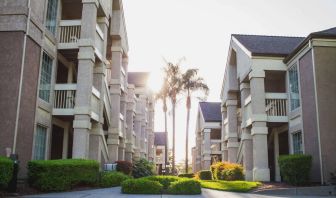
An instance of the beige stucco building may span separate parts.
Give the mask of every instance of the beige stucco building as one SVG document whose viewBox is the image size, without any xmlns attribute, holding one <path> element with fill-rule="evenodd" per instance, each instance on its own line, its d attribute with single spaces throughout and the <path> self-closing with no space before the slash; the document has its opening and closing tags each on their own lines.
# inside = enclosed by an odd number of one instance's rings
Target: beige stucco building
<svg viewBox="0 0 336 198">
<path fill-rule="evenodd" d="M 24 177 L 26 173 L 26 162 L 33 159 L 48 159 L 77 158 L 94 159 L 102 163 L 109 163 L 124 159 L 129 161 L 143 157 L 153 161 L 153 117 L 154 111 L 151 93 L 146 91 L 146 85 L 137 86 L 136 82 L 129 82 L 128 63 L 128 43 L 122 0 L 1 0 L 0 5 L 0 47 L 1 57 L 0 77 L 3 82 L 0 86 L 0 118 L 0 156 L 10 152 L 18 154 L 21 163 L 20 176 Z M 139 119 L 141 122 L 139 127 L 137 123 Z"/>
<path fill-rule="evenodd" d="M 154 135 L 154 143 L 155 151 L 154 156 L 155 154 L 155 159 L 154 161 L 156 166 L 156 170 L 158 174 L 162 174 L 165 173 L 166 169 L 166 167 L 168 164 L 168 158 L 165 156 L 168 155 L 168 143 L 165 132 L 155 132 Z M 166 149 L 167 147 L 167 151 Z"/>
<path fill-rule="evenodd" d="M 335 171 L 336 159 L 332 151 L 336 150 L 336 135 L 333 124 L 336 119 L 336 108 L 332 104 L 336 99 L 336 66 L 336 28 L 313 33 L 306 38 L 296 37 L 245 35 L 232 35 L 230 45 L 221 94 L 222 106 L 222 160 L 232 162 L 243 163 L 247 180 L 264 181 L 280 181 L 281 177 L 277 159 L 279 155 L 284 154 L 302 153 L 313 155 L 313 164 L 311 174 L 311 180 L 315 182 L 327 183 L 331 172 Z"/>
</svg>

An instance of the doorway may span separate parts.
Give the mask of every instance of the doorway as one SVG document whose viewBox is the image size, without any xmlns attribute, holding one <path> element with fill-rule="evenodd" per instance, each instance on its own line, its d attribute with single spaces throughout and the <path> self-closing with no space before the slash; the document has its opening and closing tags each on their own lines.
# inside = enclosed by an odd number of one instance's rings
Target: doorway
<svg viewBox="0 0 336 198">
<path fill-rule="evenodd" d="M 51 147 L 50 159 L 62 159 L 63 149 L 64 130 L 64 128 L 54 125 L 52 127 Z"/>
</svg>

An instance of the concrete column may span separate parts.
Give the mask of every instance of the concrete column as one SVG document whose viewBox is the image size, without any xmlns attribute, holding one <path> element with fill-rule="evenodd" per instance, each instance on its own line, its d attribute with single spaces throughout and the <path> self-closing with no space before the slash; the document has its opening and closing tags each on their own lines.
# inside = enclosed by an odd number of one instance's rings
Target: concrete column
<svg viewBox="0 0 336 198">
<path fill-rule="evenodd" d="M 141 130 L 141 115 L 137 114 L 136 115 L 134 121 L 134 131 L 136 135 L 136 142 L 135 140 L 136 145 L 134 155 L 134 160 L 136 161 L 140 159 L 140 146 Z"/>
<path fill-rule="evenodd" d="M 278 161 L 279 153 L 279 135 L 278 131 L 274 131 L 274 150 L 275 166 L 275 181 L 280 182 L 281 182 L 280 170 Z"/>
<path fill-rule="evenodd" d="M 204 129 L 203 132 L 204 149 L 203 152 L 203 165 L 202 169 L 205 170 L 206 170 L 210 169 L 211 163 L 211 141 L 210 137 L 211 129 Z"/>
<path fill-rule="evenodd" d="M 267 116 L 265 113 L 265 89 L 264 85 L 265 71 L 251 71 L 249 76 L 250 80 L 251 99 L 252 111 L 252 126 L 251 133 L 253 140 L 253 181 L 270 181 L 270 172 L 268 164 L 268 155 L 267 136 L 268 132 L 267 123 Z"/>
<path fill-rule="evenodd" d="M 222 142 L 221 147 L 222 157 L 222 161 L 227 161 L 228 158 L 227 153 L 227 149 L 226 138 L 227 136 L 226 131 L 226 127 L 224 123 L 225 119 L 226 121 L 227 115 L 227 109 L 225 104 L 222 104 L 221 109 L 222 116 L 222 120 L 221 137 L 221 144 Z"/>
<path fill-rule="evenodd" d="M 228 141 L 227 145 L 228 151 L 228 161 L 234 163 L 238 162 L 237 161 L 237 153 L 239 145 L 238 144 L 238 137 L 237 118 L 237 105 L 236 94 L 233 95 L 235 96 L 231 97 L 235 99 L 226 100 L 227 112 L 227 117 L 228 123 L 227 121 L 227 126 L 228 132 L 227 130 L 228 137 Z"/>
<path fill-rule="evenodd" d="M 102 161 L 101 155 L 102 145 L 101 139 L 103 136 L 103 131 L 102 124 L 97 122 L 94 122 L 92 125 L 92 131 L 90 135 L 89 158 L 93 160 L 100 162 Z"/>
<path fill-rule="evenodd" d="M 133 85 L 129 85 L 128 87 L 127 102 L 126 121 L 127 128 L 126 133 L 126 140 L 125 159 L 127 161 L 132 162 L 133 156 L 134 151 L 133 150 L 133 141 L 133 133 L 134 129 L 133 128 L 133 124 L 135 113 L 135 102 L 134 87 Z"/>
<path fill-rule="evenodd" d="M 82 15 L 81 38 L 79 41 L 78 66 L 77 86 L 76 91 L 76 100 L 74 118 L 73 126 L 74 130 L 73 143 L 73 151 L 72 158 L 82 158 L 87 159 L 89 156 L 89 135 L 91 127 L 91 101 L 93 78 L 93 69 L 95 61 L 94 48 L 95 31 L 97 14 L 97 9 L 98 5 L 94 2 L 83 2 Z"/>
<path fill-rule="evenodd" d="M 123 138 L 121 138 L 120 141 L 118 149 L 118 160 L 120 161 L 124 161 L 125 159 L 125 147 L 126 147 L 125 143 L 125 139 Z"/>
<path fill-rule="evenodd" d="M 246 119 L 244 111 L 246 110 L 245 107 L 245 100 L 250 94 L 250 87 L 249 83 L 241 83 L 240 86 L 241 98 L 241 102 L 242 122 L 241 126 L 242 130 L 241 141 L 243 145 L 242 149 L 243 155 L 243 165 L 245 173 L 245 180 L 250 181 L 254 180 L 253 179 L 253 149 L 251 131 L 250 129 L 246 127 Z"/>
<path fill-rule="evenodd" d="M 140 144 L 141 144 L 140 147 L 141 148 L 140 151 L 140 157 L 142 158 L 146 158 L 145 140 L 146 126 L 145 120 L 143 119 L 142 118 L 141 125 L 141 129 Z"/>
</svg>

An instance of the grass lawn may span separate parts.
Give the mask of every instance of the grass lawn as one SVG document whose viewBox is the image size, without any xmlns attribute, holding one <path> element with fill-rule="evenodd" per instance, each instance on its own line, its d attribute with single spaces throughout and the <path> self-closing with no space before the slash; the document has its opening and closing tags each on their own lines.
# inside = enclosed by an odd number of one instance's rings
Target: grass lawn
<svg viewBox="0 0 336 198">
<path fill-rule="evenodd" d="M 201 182 L 201 186 L 204 188 L 206 188 L 224 191 L 241 192 L 247 192 L 254 188 L 262 184 L 260 182 L 256 182 L 240 181 L 231 181 L 213 180 L 198 180 Z"/>
</svg>

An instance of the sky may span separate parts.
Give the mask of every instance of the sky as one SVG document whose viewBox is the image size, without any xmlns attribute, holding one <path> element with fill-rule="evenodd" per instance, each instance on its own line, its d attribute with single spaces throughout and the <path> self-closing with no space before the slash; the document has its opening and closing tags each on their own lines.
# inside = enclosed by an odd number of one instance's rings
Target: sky
<svg viewBox="0 0 336 198">
<path fill-rule="evenodd" d="M 162 69 L 165 65 L 165 60 L 175 63 L 182 58 L 186 59 L 180 64 L 183 70 L 190 68 L 198 68 L 200 76 L 204 78 L 210 89 L 208 101 L 220 101 L 220 93 L 230 41 L 230 35 L 236 33 L 241 34 L 299 36 L 306 36 L 311 32 L 323 30 L 336 26 L 336 0 L 123 0 L 127 32 L 130 47 L 129 54 L 129 71 L 147 71 L 152 73 L 148 84 L 154 91 L 158 89 L 162 82 Z M 181 95 L 177 108 L 176 115 L 176 161 L 182 161 L 185 157 L 186 115 L 185 98 Z M 189 157 L 192 146 L 195 146 L 195 128 L 198 105 L 198 101 L 195 97 L 192 104 L 189 134 Z M 155 112 L 155 131 L 164 131 L 164 120 L 161 103 L 157 101 Z M 169 144 L 172 145 L 172 129 L 171 113 L 168 119 L 168 129 L 170 140 Z"/>
</svg>

